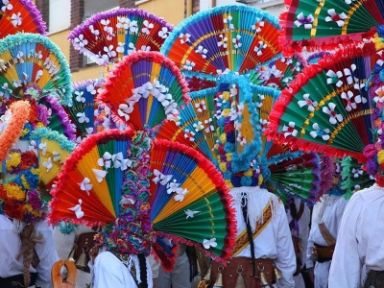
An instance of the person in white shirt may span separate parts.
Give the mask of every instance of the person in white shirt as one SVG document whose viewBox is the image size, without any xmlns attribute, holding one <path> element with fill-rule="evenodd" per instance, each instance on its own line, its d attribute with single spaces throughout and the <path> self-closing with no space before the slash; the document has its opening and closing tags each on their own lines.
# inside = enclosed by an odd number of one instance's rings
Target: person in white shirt
<svg viewBox="0 0 384 288">
<path fill-rule="evenodd" d="M 328 274 L 331 263 L 334 246 L 339 230 L 340 223 L 347 201 L 341 193 L 336 193 L 336 188 L 334 188 L 333 192 L 322 196 L 319 202 L 315 203 L 313 210 L 311 227 L 308 240 L 306 268 L 309 269 L 314 267 L 314 288 L 328 288 Z M 324 256 L 322 251 L 329 252 L 329 255 Z"/>
<path fill-rule="evenodd" d="M 293 275 L 296 270 L 296 259 L 292 239 L 284 206 L 280 199 L 275 195 L 262 188 L 256 186 L 252 187 L 243 186 L 241 187 L 232 188 L 231 193 L 234 199 L 237 221 L 237 237 L 233 257 L 229 265 L 224 268 L 220 265 L 214 264 L 211 269 L 211 281 L 217 281 L 219 270 L 223 281 L 223 287 L 227 288 L 238 287 L 244 287 L 249 288 L 264 285 L 275 285 L 282 288 L 291 288 L 295 287 L 295 283 L 293 279 Z M 253 242 L 249 242 L 249 235 L 247 233 L 247 225 L 244 219 L 243 211 L 243 207 L 247 207 L 246 216 L 249 220 Z M 240 265 L 243 270 L 238 270 Z"/>
<path fill-rule="evenodd" d="M 305 268 L 307 253 L 307 241 L 308 241 L 311 212 L 308 206 L 302 199 L 298 198 L 290 199 L 287 211 L 287 215 L 295 249 L 297 262 L 297 269 L 294 275 L 295 287 L 298 288 L 306 288 L 305 283 L 303 276 L 301 272 Z"/>
<path fill-rule="evenodd" d="M 384 188 L 376 184 L 371 187 L 354 193 L 347 206 L 342 219 L 329 277 L 329 288 L 348 288 L 369 287 L 384 287 L 384 272 L 384 252 L 383 248 L 384 232 L 384 195 Z M 366 283 L 366 279 L 370 274 L 373 280 L 381 281 L 381 286 L 376 283 Z"/>
<path fill-rule="evenodd" d="M 21 255 L 22 246 L 19 233 L 20 234 L 26 224 L 16 220 L 12 220 L 4 215 L 0 215 L 0 287 L 8 288 L 15 287 L 24 287 L 23 278 L 23 258 Z M 34 248 L 38 258 L 38 263 L 36 267 L 30 266 L 31 279 L 35 281 L 36 287 L 46 288 L 51 287 L 51 269 L 54 263 L 59 259 L 56 251 L 52 233 L 52 228 L 45 221 L 41 221 L 35 224 L 35 233 L 39 239 Z M 15 282 L 14 285 L 22 285 L 20 286 L 10 286 L 8 281 Z M 16 276 L 21 280 L 14 280 Z M 31 282 L 32 285 L 34 281 Z"/>
</svg>

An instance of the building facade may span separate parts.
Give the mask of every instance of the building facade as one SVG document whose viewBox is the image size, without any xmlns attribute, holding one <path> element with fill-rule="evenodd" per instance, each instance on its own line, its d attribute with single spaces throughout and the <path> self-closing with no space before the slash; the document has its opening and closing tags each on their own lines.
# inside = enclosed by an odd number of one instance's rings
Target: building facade
<svg viewBox="0 0 384 288">
<path fill-rule="evenodd" d="M 68 35 L 71 30 L 93 14 L 118 7 L 135 8 L 143 9 L 165 19 L 167 21 L 173 25 L 176 25 L 185 18 L 199 11 L 218 6 L 237 3 L 238 4 L 250 5 L 264 9 L 276 16 L 283 10 L 283 0 L 183 0 L 79 0 L 35 0 L 36 4 L 41 11 L 48 27 L 48 34 L 51 40 L 59 46 L 67 58 L 71 68 L 73 79 L 75 82 L 103 77 L 107 74 L 105 67 L 100 67 L 90 61 L 73 49 L 68 39 Z"/>
</svg>

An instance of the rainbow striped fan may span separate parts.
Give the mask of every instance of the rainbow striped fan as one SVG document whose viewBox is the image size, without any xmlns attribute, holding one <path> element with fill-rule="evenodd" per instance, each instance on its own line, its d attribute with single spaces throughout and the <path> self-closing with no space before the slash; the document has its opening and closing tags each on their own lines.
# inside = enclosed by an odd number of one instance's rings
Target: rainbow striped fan
<svg viewBox="0 0 384 288">
<path fill-rule="evenodd" d="M 71 97 L 72 89 L 70 71 L 64 56 L 57 46 L 47 38 L 41 35 L 22 33 L 9 36 L 0 41 L 0 95 L 6 99 L 14 98 L 19 99 L 29 98 L 37 100 L 46 96 L 50 96 L 58 99 L 62 105 L 69 105 L 71 102 Z"/>
<path fill-rule="evenodd" d="M 364 0 L 342 1 L 337 0 L 321 1 L 313 1 L 285 0 L 288 7 L 288 12 L 282 14 L 280 18 L 283 31 L 284 46 L 300 50 L 304 46 L 311 48 L 335 48 L 342 44 L 349 44 L 353 41 L 360 41 L 365 38 L 370 37 L 376 32 L 375 27 L 384 24 L 384 6 L 382 0 Z"/>
<path fill-rule="evenodd" d="M 116 248 L 122 253 L 141 253 L 144 246 L 152 245 L 154 240 L 150 234 L 152 228 L 158 235 L 177 239 L 189 245 L 194 244 L 205 249 L 208 254 L 215 258 L 224 259 L 230 256 L 234 231 L 233 214 L 227 188 L 222 177 L 208 160 L 192 148 L 165 140 L 154 141 L 150 147 L 148 139 L 130 129 L 123 131 L 111 130 L 91 135 L 80 144 L 65 163 L 56 186 L 52 192 L 51 213 L 50 218 L 53 223 L 63 220 L 67 220 L 91 226 L 96 225 L 104 225 L 107 232 L 125 230 L 124 242 L 130 243 Z"/>
<path fill-rule="evenodd" d="M 209 74 L 214 75 L 218 75 L 228 71 L 228 70 L 242 74 L 271 59 L 282 51 L 278 42 L 279 27 L 277 20 L 271 17 L 266 13 L 248 6 L 231 5 L 229 6 L 223 6 L 198 13 L 190 17 L 176 27 L 162 47 L 161 52 L 175 62 L 178 67 L 189 75 L 203 76 Z"/>
<path fill-rule="evenodd" d="M 43 123 L 44 123 L 46 127 L 52 130 L 62 134 L 70 140 L 75 140 L 76 136 L 76 127 L 72 122 L 69 116 L 63 107 L 58 101 L 57 99 L 49 96 L 40 99 L 39 104 L 47 108 L 45 116 L 44 113 L 41 113 L 43 108 L 40 106 L 40 112 L 38 116 Z M 47 117 L 44 119 L 42 118 Z"/>
<path fill-rule="evenodd" d="M 111 11 L 98 13 L 74 29 L 71 33 L 69 37 L 75 49 L 86 55 L 100 65 L 107 65 L 121 60 L 123 56 L 139 50 L 146 51 L 159 51 L 161 46 L 172 30 L 172 26 L 165 21 L 143 10 L 121 8 Z"/>
<path fill-rule="evenodd" d="M 350 196 L 355 192 L 361 190 L 370 186 L 375 182 L 374 178 L 364 171 L 362 165 L 354 159 L 350 157 L 347 157 L 341 160 L 341 180 L 340 187 Z"/>
<path fill-rule="evenodd" d="M 103 84 L 104 80 L 91 80 L 79 83 L 74 86 L 72 97 L 72 104 L 66 108 L 66 109 L 72 120 L 75 124 L 77 131 L 77 136 L 84 137 L 94 132 L 95 124 L 95 112 L 97 111 L 97 107 L 96 98 L 99 90 Z"/>
<path fill-rule="evenodd" d="M 38 169 L 38 173 L 40 182 L 46 187 L 50 187 L 58 174 L 65 160 L 69 157 L 70 153 L 74 150 L 75 144 L 67 139 L 66 137 L 59 133 L 48 128 L 39 128 L 31 132 L 30 139 L 30 149 L 34 150 L 39 160 Z"/>
<path fill-rule="evenodd" d="M 46 33 L 46 26 L 43 20 L 40 12 L 35 5 L 33 1 L 29 0 L 2 0 L 0 3 L 0 39 L 12 34 L 15 34 L 19 32 L 24 32 L 44 34 Z"/>
<path fill-rule="evenodd" d="M 281 96 L 274 106 L 270 118 L 270 124 L 267 132 L 270 137 L 282 143 L 289 143 L 303 150 L 322 152 L 332 156 L 351 156 L 359 160 L 364 161 L 363 149 L 367 144 L 374 143 L 375 137 L 371 116 L 373 111 L 365 86 L 373 66 L 371 57 L 364 57 L 364 55 L 375 54 L 373 46 L 368 46 L 363 49 L 357 48 L 351 48 L 338 51 L 334 56 L 323 59 L 316 65 L 312 65 L 304 69 L 302 74 L 297 77 L 287 89 L 283 91 Z"/>
<path fill-rule="evenodd" d="M 3 161 L 7 156 L 7 154 L 12 145 L 17 141 L 21 134 L 23 130 L 24 125 L 28 120 L 30 113 L 30 104 L 26 101 L 18 101 L 11 104 L 8 110 L 0 118 L 0 161 Z"/>
<path fill-rule="evenodd" d="M 138 52 L 124 58 L 121 62 L 117 64 L 108 77 L 103 90 L 98 99 L 110 107 L 111 111 L 121 118 L 124 122 L 129 123 L 139 130 L 146 128 L 152 128 L 156 126 L 166 119 L 178 121 L 179 117 L 179 110 L 189 101 L 187 84 L 176 66 L 167 58 L 157 52 Z"/>
</svg>

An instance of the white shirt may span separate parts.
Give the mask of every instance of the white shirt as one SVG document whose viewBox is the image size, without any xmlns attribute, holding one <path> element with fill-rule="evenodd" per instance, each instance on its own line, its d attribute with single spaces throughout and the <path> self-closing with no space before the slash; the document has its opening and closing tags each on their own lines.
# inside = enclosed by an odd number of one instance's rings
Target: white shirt
<svg viewBox="0 0 384 288">
<path fill-rule="evenodd" d="M 19 235 L 24 226 L 23 223 L 15 220 L 11 220 L 7 217 L 0 214 L 0 277 L 5 278 L 22 274 L 23 272 L 23 257 L 18 257 L 21 250 L 21 241 Z M 43 242 L 35 244 L 35 249 L 40 261 L 36 270 L 32 266 L 29 271 L 38 273 L 37 284 L 41 287 L 51 287 L 51 269 L 54 263 L 58 260 L 58 256 L 56 252 L 52 234 L 52 228 L 45 222 L 40 222 L 35 224 L 35 231 L 43 237 Z"/>
<path fill-rule="evenodd" d="M 102 252 L 96 257 L 93 269 L 93 288 L 136 288 L 137 286 L 132 276 L 125 265 L 114 255 L 110 252 Z"/>
<path fill-rule="evenodd" d="M 278 287 L 294 287 L 293 275 L 296 269 L 296 259 L 286 213 L 283 204 L 277 196 L 259 187 L 237 187 L 230 190 L 235 202 L 237 225 L 237 235 L 240 235 L 246 228 L 241 207 L 241 193 L 246 192 L 248 196 L 248 215 L 253 231 L 255 227 L 256 220 L 263 214 L 263 210 L 271 199 L 272 201 L 272 220 L 257 237 L 254 241 L 255 247 L 255 254 L 256 258 L 269 258 L 274 260 L 276 266 L 280 271 L 282 276 L 278 282 Z M 248 245 L 240 252 L 235 256 L 251 257 L 250 246 Z"/>
<path fill-rule="evenodd" d="M 312 256 L 313 252 L 313 248 L 315 243 L 322 246 L 328 246 L 327 242 L 322 235 L 319 228 L 319 223 L 324 223 L 331 235 L 336 239 L 338 234 L 340 224 L 344 210 L 348 201 L 344 196 L 326 194 L 321 197 L 320 201 L 315 204 L 313 210 L 311 227 L 308 240 L 307 251 L 307 256 L 306 267 L 309 268 L 313 267 L 314 263 Z M 324 288 L 328 287 L 328 277 L 330 264 L 331 260 L 323 263 L 317 262 L 314 271 L 314 284 L 315 288 Z"/>
<path fill-rule="evenodd" d="M 376 185 L 355 193 L 349 201 L 342 219 L 338 238 L 330 272 L 329 283 L 329 288 L 358 288 L 364 282 L 366 275 L 365 271 L 373 270 L 384 271 L 384 251 L 383 247 L 384 239 L 384 188 Z"/>
</svg>

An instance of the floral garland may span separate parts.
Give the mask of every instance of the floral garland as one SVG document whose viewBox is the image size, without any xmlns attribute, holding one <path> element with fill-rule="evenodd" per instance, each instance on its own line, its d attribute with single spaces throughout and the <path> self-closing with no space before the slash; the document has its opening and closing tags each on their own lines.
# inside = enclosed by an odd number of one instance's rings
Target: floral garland
<svg viewBox="0 0 384 288">
<path fill-rule="evenodd" d="M 0 125 L 0 162 L 6 158 L 8 151 L 15 141 L 19 138 L 22 133 L 23 128 L 30 115 L 30 104 L 26 101 L 18 101 L 11 104 L 9 110 L 1 118 L 2 123 Z"/>
<path fill-rule="evenodd" d="M 140 254 L 149 255 L 152 241 L 150 214 L 150 206 L 149 202 L 150 192 L 149 193 L 150 184 L 148 175 L 150 175 L 150 157 L 149 153 L 150 147 L 150 139 L 143 133 L 138 133 L 135 137 L 130 148 L 128 158 L 133 161 L 132 167 L 126 171 L 124 176 L 125 180 L 123 188 L 123 194 L 120 201 L 120 211 L 119 216 L 114 223 L 106 226 L 103 230 L 96 238 L 97 246 L 106 246 L 108 250 L 116 254 L 120 259 L 124 259 L 132 254 L 136 255 Z"/>
<path fill-rule="evenodd" d="M 23 221 L 27 223 L 35 222 L 45 218 L 47 210 L 47 203 L 41 199 L 41 193 L 39 185 L 38 168 L 38 158 L 34 151 L 27 150 L 23 152 L 18 149 L 13 149 L 9 154 L 8 158 L 3 162 L 2 173 L 2 182 L 0 185 L 0 200 L 2 213 L 6 214 L 9 217 Z"/>
</svg>

